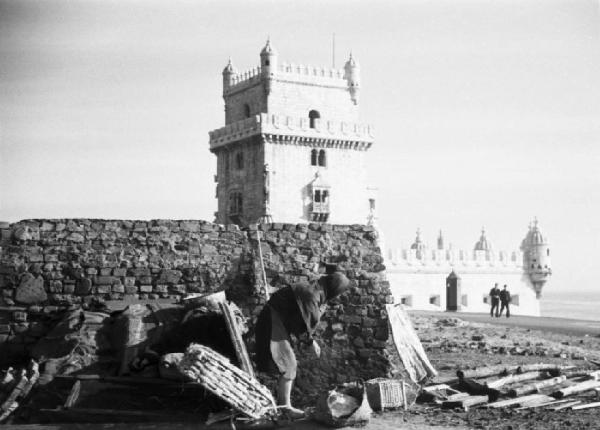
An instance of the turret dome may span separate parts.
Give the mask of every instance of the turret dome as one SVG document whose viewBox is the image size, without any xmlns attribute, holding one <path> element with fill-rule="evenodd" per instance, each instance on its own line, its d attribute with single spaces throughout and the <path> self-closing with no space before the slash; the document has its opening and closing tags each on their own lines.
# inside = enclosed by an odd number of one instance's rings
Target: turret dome
<svg viewBox="0 0 600 430">
<path fill-rule="evenodd" d="M 411 246 L 411 249 L 419 251 L 421 251 L 425 249 L 425 245 L 422 241 L 420 235 L 420 231 L 421 230 L 417 229 L 415 241 Z"/>
<path fill-rule="evenodd" d="M 223 70 L 223 74 L 231 74 L 235 73 L 235 70 L 232 64 L 232 61 L 230 57 L 226 66 Z"/>
<path fill-rule="evenodd" d="M 489 242 L 487 238 L 485 233 L 485 229 L 482 228 L 482 230 L 481 235 L 479 240 L 475 245 L 474 250 L 477 251 L 491 251 L 492 247 L 491 242 Z"/>
<path fill-rule="evenodd" d="M 268 39 L 265 45 L 261 51 L 260 54 L 262 56 L 270 56 L 277 55 L 277 51 L 276 50 L 271 44 L 270 39 Z"/>
</svg>

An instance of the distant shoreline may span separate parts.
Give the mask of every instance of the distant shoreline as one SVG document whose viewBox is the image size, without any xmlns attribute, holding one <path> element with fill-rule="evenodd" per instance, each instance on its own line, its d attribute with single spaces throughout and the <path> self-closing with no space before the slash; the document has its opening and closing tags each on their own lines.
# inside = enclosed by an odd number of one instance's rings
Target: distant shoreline
<svg viewBox="0 0 600 430">
<path fill-rule="evenodd" d="M 596 336 L 600 336 L 600 320 L 586 320 L 543 316 L 539 317 L 515 315 L 508 318 L 505 317 L 495 318 L 490 317 L 489 314 L 477 313 L 453 312 L 442 312 L 410 310 L 409 313 L 416 315 L 431 315 L 441 317 L 454 317 L 472 322 L 485 323 L 502 326 L 512 326 L 534 330 L 545 331 L 564 334 L 584 336 L 585 335 Z"/>
</svg>

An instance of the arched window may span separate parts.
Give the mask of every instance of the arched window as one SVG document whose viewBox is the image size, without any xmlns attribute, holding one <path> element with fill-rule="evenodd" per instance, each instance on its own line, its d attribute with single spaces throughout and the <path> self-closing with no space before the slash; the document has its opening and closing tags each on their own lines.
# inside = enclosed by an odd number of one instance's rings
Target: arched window
<svg viewBox="0 0 600 430">
<path fill-rule="evenodd" d="M 311 165 L 313 166 L 317 166 L 318 164 L 318 153 L 316 149 L 313 149 L 311 152 Z"/>
<path fill-rule="evenodd" d="M 232 191 L 229 196 L 228 213 L 230 216 L 241 215 L 243 212 L 243 197 L 241 191 Z"/>
<path fill-rule="evenodd" d="M 320 119 L 320 115 L 318 111 L 314 110 L 311 110 L 309 113 L 309 124 L 310 128 L 315 128 L 316 126 L 316 120 L 319 119 Z"/>
<path fill-rule="evenodd" d="M 244 117 L 246 118 L 250 118 L 251 110 L 249 104 L 244 104 Z"/>
<path fill-rule="evenodd" d="M 326 165 L 326 154 L 325 150 L 320 150 L 318 156 L 318 165 L 321 166 L 325 167 Z"/>
<path fill-rule="evenodd" d="M 550 251 L 548 247 L 547 252 L 547 256 L 550 256 Z"/>
<path fill-rule="evenodd" d="M 236 169 L 240 170 L 244 168 L 244 161 L 243 152 L 239 151 L 241 152 L 236 153 L 235 159 L 235 163 Z"/>
</svg>

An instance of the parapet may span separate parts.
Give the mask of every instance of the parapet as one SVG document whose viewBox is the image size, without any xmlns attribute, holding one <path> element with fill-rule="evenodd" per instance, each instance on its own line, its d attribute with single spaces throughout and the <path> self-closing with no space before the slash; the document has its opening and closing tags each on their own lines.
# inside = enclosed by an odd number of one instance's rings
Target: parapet
<svg viewBox="0 0 600 430">
<path fill-rule="evenodd" d="M 287 63 L 283 63 L 278 65 L 269 78 L 279 81 L 286 82 L 291 82 L 342 88 L 349 88 L 349 83 L 345 78 L 343 69 L 321 67 L 309 65 Z M 233 93 L 260 83 L 263 70 L 258 66 L 242 72 L 232 74 L 228 84 L 226 82 L 223 90 L 224 94 Z"/>
<path fill-rule="evenodd" d="M 309 117 L 303 118 L 261 113 L 252 117 L 241 120 L 209 132 L 210 140 L 210 149 L 214 150 L 229 143 L 258 134 L 267 135 L 288 136 L 298 142 L 304 138 L 307 142 L 312 139 L 336 141 L 352 143 L 355 149 L 368 149 L 374 141 L 374 129 L 372 125 L 337 121 L 323 121 L 319 119 L 313 120 L 315 126 L 311 129 Z"/>
</svg>

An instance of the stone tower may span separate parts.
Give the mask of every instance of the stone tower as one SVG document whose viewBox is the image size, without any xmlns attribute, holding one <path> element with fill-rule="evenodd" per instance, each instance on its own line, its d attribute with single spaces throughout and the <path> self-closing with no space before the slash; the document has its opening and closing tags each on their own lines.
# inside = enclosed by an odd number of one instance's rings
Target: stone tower
<svg viewBox="0 0 600 430">
<path fill-rule="evenodd" d="M 243 225 L 260 221 L 285 222 L 289 223 L 322 222 L 341 224 L 366 224 L 374 206 L 374 199 L 368 190 L 364 157 L 373 142 L 372 127 L 359 123 L 360 67 L 351 54 L 343 70 L 294 64 L 281 63 L 274 46 L 268 41 L 260 53 L 260 66 L 244 72 L 237 72 L 230 60 L 223 72 L 223 96 L 225 104 L 225 126 L 210 132 L 210 149 L 217 157 L 216 191 L 218 202 L 217 223 L 234 223 Z"/>
<path fill-rule="evenodd" d="M 521 245 L 521 250 L 523 253 L 523 268 L 529 277 L 538 298 L 541 296 L 541 292 L 544 285 L 552 273 L 550 259 L 550 251 L 547 240 L 543 236 L 538 226 L 537 217 L 530 226 L 527 234 Z"/>
</svg>

